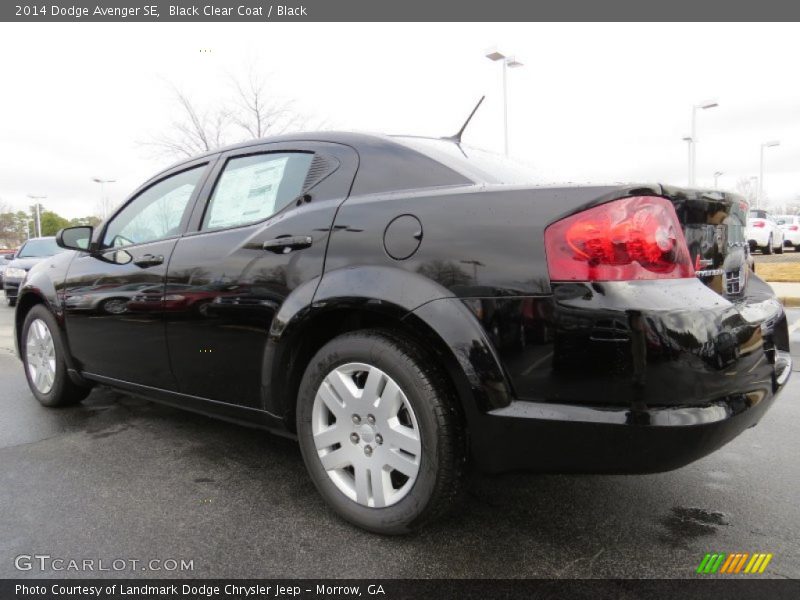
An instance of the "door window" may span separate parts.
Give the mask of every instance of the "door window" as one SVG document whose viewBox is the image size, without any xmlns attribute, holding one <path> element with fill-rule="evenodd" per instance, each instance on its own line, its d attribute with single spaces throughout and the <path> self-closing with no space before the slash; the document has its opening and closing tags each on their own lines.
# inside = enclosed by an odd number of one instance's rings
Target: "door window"
<svg viewBox="0 0 800 600">
<path fill-rule="evenodd" d="M 166 178 L 144 191 L 125 207 L 108 225 L 103 240 L 103 247 L 119 247 L 156 241 L 180 234 L 181 221 L 194 191 L 205 169 L 205 164 Z"/>
<path fill-rule="evenodd" d="M 257 222 L 265 219 L 278 212 L 301 194 L 313 157 L 312 153 L 291 152 L 293 153 L 270 153 L 233 158 L 228 161 L 216 185 L 204 217 L 202 230 L 234 227 Z"/>
</svg>

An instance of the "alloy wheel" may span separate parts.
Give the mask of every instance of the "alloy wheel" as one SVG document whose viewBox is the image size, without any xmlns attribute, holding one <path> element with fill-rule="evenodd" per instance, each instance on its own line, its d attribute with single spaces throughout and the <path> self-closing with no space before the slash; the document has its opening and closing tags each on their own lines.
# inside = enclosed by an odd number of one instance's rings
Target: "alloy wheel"
<svg viewBox="0 0 800 600">
<path fill-rule="evenodd" d="M 404 498 L 412 488 L 419 472 L 422 450 L 419 426 L 412 407 L 405 394 L 395 381 L 379 368 L 363 363 L 348 363 L 335 368 L 325 377 L 316 394 L 312 410 L 311 424 L 314 443 L 319 459 L 329 478 L 344 495 L 361 505 L 376 508 L 391 506 Z"/>
<path fill-rule="evenodd" d="M 127 312 L 127 300 L 121 299 L 113 299 L 106 301 L 103 305 L 105 312 L 115 315 L 123 314 Z"/>
<path fill-rule="evenodd" d="M 55 383 L 56 369 L 56 360 L 55 347 L 52 335 L 48 326 L 42 319 L 34 319 L 28 329 L 25 350 L 28 373 L 31 381 L 38 391 L 43 394 L 49 393 Z"/>
</svg>

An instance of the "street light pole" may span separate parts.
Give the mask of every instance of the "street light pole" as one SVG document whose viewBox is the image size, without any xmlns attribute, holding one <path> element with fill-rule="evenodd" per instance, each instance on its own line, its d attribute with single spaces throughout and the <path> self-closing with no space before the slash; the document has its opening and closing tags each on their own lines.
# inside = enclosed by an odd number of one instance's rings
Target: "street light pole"
<svg viewBox="0 0 800 600">
<path fill-rule="evenodd" d="M 508 156 L 509 151 L 508 144 L 508 113 L 507 90 L 507 62 L 505 59 L 503 62 L 503 104 L 504 126 L 504 155 Z"/>
<path fill-rule="evenodd" d="M 687 168 L 687 186 L 692 186 L 692 175 L 693 153 L 692 137 L 688 136 L 681 139 L 687 143 L 687 153 L 688 157 Z"/>
<path fill-rule="evenodd" d="M 102 179 L 97 177 L 93 177 L 92 180 L 93 181 L 100 184 L 101 190 L 101 206 L 104 220 L 108 217 L 107 213 L 108 211 L 106 198 L 105 193 L 105 183 L 113 183 L 117 180 L 109 179 Z"/>
<path fill-rule="evenodd" d="M 495 48 L 487 51 L 485 55 L 488 59 L 496 62 L 502 60 L 503 68 L 503 106 L 504 128 L 504 152 L 505 156 L 509 156 L 508 127 L 508 109 L 507 86 L 507 68 L 517 68 L 523 66 L 523 63 L 519 62 L 512 56 L 507 56 Z"/>
<path fill-rule="evenodd" d="M 723 175 L 725 173 L 720 171 L 716 171 L 714 174 L 714 188 L 717 189 L 718 187 L 718 181 L 719 177 Z"/>
<path fill-rule="evenodd" d="M 36 237 L 41 237 L 41 224 L 40 203 L 39 201 L 47 198 L 47 195 L 38 195 L 28 194 L 27 197 L 35 201 L 35 229 Z"/>
<path fill-rule="evenodd" d="M 695 185 L 696 177 L 696 145 L 697 141 L 696 130 L 696 117 L 698 109 L 705 110 L 719 106 L 716 100 L 712 100 L 698 104 L 692 106 L 691 127 L 690 137 L 682 139 L 689 142 L 689 173 L 688 178 L 690 187 Z"/>
<path fill-rule="evenodd" d="M 775 147 L 780 145 L 780 141 L 776 140 L 761 143 L 760 152 L 760 167 L 758 183 L 758 192 L 756 200 L 756 208 L 760 208 L 763 200 L 763 191 L 764 187 L 763 183 L 764 179 L 764 149 L 770 147 Z"/>
</svg>

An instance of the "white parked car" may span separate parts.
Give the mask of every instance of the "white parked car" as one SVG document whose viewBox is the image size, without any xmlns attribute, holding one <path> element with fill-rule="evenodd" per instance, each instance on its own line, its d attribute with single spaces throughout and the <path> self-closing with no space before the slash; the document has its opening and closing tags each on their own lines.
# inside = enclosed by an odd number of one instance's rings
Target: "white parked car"
<svg viewBox="0 0 800 600">
<path fill-rule="evenodd" d="M 776 223 L 778 224 L 784 235 L 784 245 L 793 247 L 795 251 L 800 251 L 800 215 L 780 215 L 775 217 Z"/>
<path fill-rule="evenodd" d="M 747 238 L 751 251 L 758 249 L 765 254 L 782 253 L 784 246 L 784 234 L 772 215 L 767 211 L 763 209 L 750 209 L 748 217 L 747 234 Z"/>
</svg>

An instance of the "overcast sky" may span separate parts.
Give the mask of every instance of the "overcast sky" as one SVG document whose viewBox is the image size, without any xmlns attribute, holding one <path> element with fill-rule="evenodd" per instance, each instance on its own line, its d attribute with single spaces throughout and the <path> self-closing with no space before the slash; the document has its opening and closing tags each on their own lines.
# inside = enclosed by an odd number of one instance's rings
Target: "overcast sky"
<svg viewBox="0 0 800 600">
<path fill-rule="evenodd" d="M 182 88 L 199 106 L 215 103 L 231 76 L 249 62 L 257 62 L 269 76 L 277 97 L 295 99 L 297 108 L 332 128 L 439 136 L 455 133 L 481 94 L 488 97 L 463 139 L 468 143 L 502 152 L 502 85 L 500 65 L 483 57 L 485 49 L 494 45 L 517 56 L 526 66 L 509 72 L 510 155 L 530 163 L 539 182 L 635 181 L 686 184 L 687 147 L 680 139 L 688 133 L 692 104 L 712 98 L 721 106 L 698 114 L 697 185 L 712 185 L 714 171 L 724 171 L 719 187 L 733 189 L 740 178 L 758 175 L 760 142 L 779 138 L 782 146 L 766 150 L 765 191 L 775 203 L 800 197 L 800 78 L 797 67 L 800 26 L 793 24 L 283 24 L 142 24 L 138 23 L 0 24 L 0 28 L 0 201 L 19 209 L 29 205 L 27 193 L 47 195 L 44 205 L 70 218 L 94 212 L 101 191 L 92 176 L 118 180 L 107 191 L 115 203 L 172 160 L 157 156 L 145 143 L 171 122 L 176 113 L 169 84 Z"/>
</svg>

